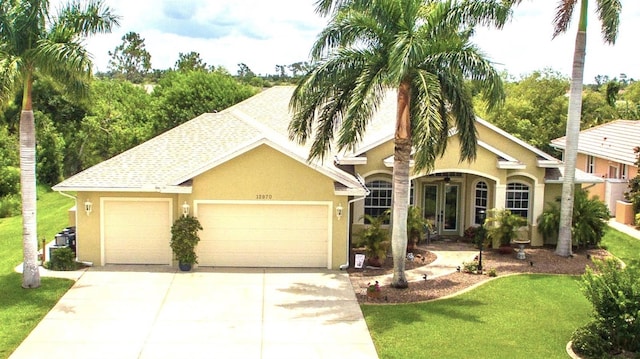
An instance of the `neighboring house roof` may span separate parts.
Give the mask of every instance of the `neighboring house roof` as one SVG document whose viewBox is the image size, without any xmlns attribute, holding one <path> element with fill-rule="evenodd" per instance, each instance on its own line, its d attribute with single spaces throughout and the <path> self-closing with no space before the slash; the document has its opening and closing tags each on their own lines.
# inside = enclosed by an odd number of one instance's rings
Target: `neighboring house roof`
<svg viewBox="0 0 640 359">
<path fill-rule="evenodd" d="M 630 120 L 616 120 L 611 122 L 581 131 L 579 135 L 578 152 L 592 156 L 606 159 L 620 163 L 634 166 L 636 161 L 635 147 L 640 146 L 640 121 Z M 566 136 L 551 141 L 551 145 L 562 150 L 566 148 Z"/>
<path fill-rule="evenodd" d="M 289 141 L 287 128 L 290 116 L 287 106 L 294 87 L 273 87 L 218 113 L 206 113 L 114 157 L 98 164 L 67 179 L 52 188 L 56 191 L 102 191 L 187 193 L 191 191 L 190 179 L 260 145 L 266 144 L 331 178 L 338 183 L 336 193 L 355 195 L 365 194 L 366 190 L 357 177 L 334 166 L 331 160 L 307 162 L 308 148 Z"/>
</svg>

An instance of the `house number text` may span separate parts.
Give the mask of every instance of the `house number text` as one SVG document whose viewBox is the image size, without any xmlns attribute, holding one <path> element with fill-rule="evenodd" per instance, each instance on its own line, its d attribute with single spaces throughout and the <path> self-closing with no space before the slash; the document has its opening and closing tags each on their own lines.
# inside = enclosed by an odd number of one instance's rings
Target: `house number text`
<svg viewBox="0 0 640 359">
<path fill-rule="evenodd" d="M 272 199 L 272 195 L 270 194 L 257 194 L 256 197 L 257 200 L 270 200 Z"/>
</svg>

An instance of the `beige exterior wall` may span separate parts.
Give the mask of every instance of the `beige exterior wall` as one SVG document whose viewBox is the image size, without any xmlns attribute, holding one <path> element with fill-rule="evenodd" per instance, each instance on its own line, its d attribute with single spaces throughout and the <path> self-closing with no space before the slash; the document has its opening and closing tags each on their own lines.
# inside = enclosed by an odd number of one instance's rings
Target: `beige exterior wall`
<svg viewBox="0 0 640 359">
<path fill-rule="evenodd" d="M 82 211 L 78 212 L 77 220 L 78 250 L 79 260 L 92 262 L 96 265 L 104 265 L 101 261 L 101 230 L 100 226 L 101 210 L 100 206 L 101 198 L 113 197 L 126 198 L 168 198 L 172 200 L 174 219 L 182 214 L 182 205 L 185 201 L 190 205 L 192 215 L 194 207 L 193 200 L 265 201 L 331 201 L 332 234 L 331 255 L 332 268 L 336 269 L 347 261 L 346 243 L 347 223 L 346 219 L 338 220 L 334 213 L 338 203 L 347 208 L 348 197 L 334 195 L 334 180 L 266 145 L 262 145 L 194 178 L 192 194 L 129 193 L 125 192 L 78 192 L 78 203 L 81 207 L 87 199 L 93 203 L 93 212 L 88 216 Z"/>
<path fill-rule="evenodd" d="M 331 260 L 332 268 L 336 269 L 347 261 L 347 222 L 344 218 L 339 221 L 335 215 L 335 209 L 340 203 L 346 210 L 348 198 L 344 196 L 335 196 L 334 191 L 334 180 L 322 174 L 306 165 L 266 145 L 262 145 L 194 178 L 192 193 L 178 196 L 178 200 L 181 205 L 186 200 L 193 209 L 193 200 L 261 201 L 332 201 L 331 209 L 332 229 Z"/>
<path fill-rule="evenodd" d="M 464 229 L 474 224 L 474 206 L 475 186 L 480 179 L 488 183 L 488 208 L 504 208 L 506 185 L 511 182 L 519 182 L 527 184 L 530 188 L 530 208 L 529 225 L 520 235 L 531 240 L 533 245 L 539 246 L 544 244 L 541 237 L 537 232 L 535 220 L 543 212 L 544 202 L 551 196 L 548 191 L 548 187 L 553 192 L 561 187 L 554 185 L 548 185 L 544 184 L 545 169 L 537 166 L 538 160 L 537 155 L 526 148 L 510 140 L 498 133 L 481 125 L 477 125 L 479 138 L 486 143 L 520 160 L 527 167 L 523 169 L 499 169 L 496 154 L 482 147 L 478 147 L 476 160 L 472 162 L 460 162 L 459 140 L 457 136 L 450 138 L 447 149 L 444 155 L 436 160 L 433 172 L 453 172 L 461 175 L 457 177 L 452 177 L 452 183 L 460 183 L 463 202 L 459 214 L 460 218 L 459 235 L 463 234 Z M 391 181 L 392 169 L 385 166 L 383 160 L 393 155 L 394 147 L 392 140 L 366 152 L 367 164 L 356 166 L 356 172 L 362 175 L 366 181 L 381 180 Z M 422 207 L 423 189 L 425 184 L 443 180 L 440 177 L 428 177 L 428 173 L 411 173 L 414 186 L 414 205 Z M 363 225 L 362 216 L 364 212 L 364 201 L 354 203 L 353 229 L 352 233 L 356 235 Z"/>
</svg>

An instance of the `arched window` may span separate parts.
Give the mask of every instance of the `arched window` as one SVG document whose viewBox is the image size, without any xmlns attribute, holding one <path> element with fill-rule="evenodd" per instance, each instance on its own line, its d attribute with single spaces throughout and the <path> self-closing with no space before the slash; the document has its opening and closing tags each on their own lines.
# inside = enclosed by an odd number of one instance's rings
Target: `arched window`
<svg viewBox="0 0 640 359">
<path fill-rule="evenodd" d="M 488 202 L 488 187 L 485 181 L 481 181 L 476 184 L 475 189 L 475 201 L 474 214 L 475 216 L 474 223 L 479 225 L 483 224 L 483 220 L 486 218 L 486 214 Z"/>
<path fill-rule="evenodd" d="M 380 216 L 387 210 L 391 208 L 392 200 L 392 183 L 384 180 L 374 180 L 365 184 L 370 191 L 370 194 L 364 199 L 364 214 L 376 217 Z"/>
<path fill-rule="evenodd" d="M 524 218 L 528 219 L 529 209 L 530 188 L 528 185 L 521 183 L 507 183 L 506 197 L 506 201 L 505 208 L 509 210 L 514 214 L 518 214 Z"/>
</svg>

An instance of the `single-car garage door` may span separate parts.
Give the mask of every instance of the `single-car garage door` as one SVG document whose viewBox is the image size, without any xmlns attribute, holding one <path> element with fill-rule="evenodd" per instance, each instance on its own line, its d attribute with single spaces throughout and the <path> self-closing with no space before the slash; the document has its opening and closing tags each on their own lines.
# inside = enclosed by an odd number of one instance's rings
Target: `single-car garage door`
<svg viewBox="0 0 640 359">
<path fill-rule="evenodd" d="M 329 205 L 323 204 L 285 203 L 197 203 L 197 216 L 203 227 L 200 236 L 201 240 L 197 247 L 199 264 L 203 266 L 273 267 L 328 267 L 329 221 Z"/>
<path fill-rule="evenodd" d="M 103 203 L 103 237 L 105 264 L 171 264 L 170 234 L 171 222 L 171 204 L 170 200 L 110 199 L 104 198 Z"/>
</svg>

